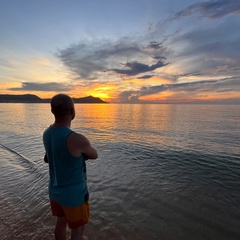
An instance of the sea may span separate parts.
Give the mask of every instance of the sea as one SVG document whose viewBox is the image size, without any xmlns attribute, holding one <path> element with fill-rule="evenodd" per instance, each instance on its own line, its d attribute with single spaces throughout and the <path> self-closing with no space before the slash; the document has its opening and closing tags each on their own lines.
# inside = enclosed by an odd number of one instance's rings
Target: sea
<svg viewBox="0 0 240 240">
<path fill-rule="evenodd" d="M 94 240 L 240 240 L 240 105 L 164 104 L 76 104 L 76 117 L 72 123 L 72 129 L 87 136 L 93 146 L 97 148 L 99 155 L 98 160 L 87 160 L 87 169 L 88 187 L 90 193 L 91 219 L 85 228 L 85 235 L 87 239 Z M 43 132 L 54 120 L 49 104 L 0 103 L 0 164 L 0 240 L 7 240 L 41 240 L 54 239 L 53 231 L 56 219 L 51 214 L 48 197 L 48 166 L 43 159 L 45 153 L 42 141 Z"/>
</svg>

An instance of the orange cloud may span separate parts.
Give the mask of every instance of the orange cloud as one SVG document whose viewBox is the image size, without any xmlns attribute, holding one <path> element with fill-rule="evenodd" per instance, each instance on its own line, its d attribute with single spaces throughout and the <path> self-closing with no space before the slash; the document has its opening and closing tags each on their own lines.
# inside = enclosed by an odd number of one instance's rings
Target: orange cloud
<svg viewBox="0 0 240 240">
<path fill-rule="evenodd" d="M 163 93 L 154 94 L 146 96 L 143 96 L 139 97 L 140 102 L 141 101 L 154 102 L 162 102 L 167 101 L 169 97 L 173 95 L 173 93 L 169 92 L 161 92 Z"/>
</svg>

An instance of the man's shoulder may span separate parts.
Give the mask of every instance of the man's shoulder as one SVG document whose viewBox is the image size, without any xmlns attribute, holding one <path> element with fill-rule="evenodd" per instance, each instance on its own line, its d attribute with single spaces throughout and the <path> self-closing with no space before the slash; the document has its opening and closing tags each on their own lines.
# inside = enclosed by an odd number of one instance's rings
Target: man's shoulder
<svg viewBox="0 0 240 240">
<path fill-rule="evenodd" d="M 71 134 L 72 136 L 77 137 L 81 137 L 79 138 L 84 137 L 82 138 L 86 137 L 82 134 L 71 129 L 70 128 Z"/>
<path fill-rule="evenodd" d="M 84 142 L 88 139 L 82 134 L 78 133 L 74 131 L 72 131 L 69 136 L 69 141 L 74 142 Z"/>
<path fill-rule="evenodd" d="M 46 128 L 43 132 L 43 137 L 45 135 L 50 131 L 51 127 L 50 125 L 48 128 Z"/>
</svg>

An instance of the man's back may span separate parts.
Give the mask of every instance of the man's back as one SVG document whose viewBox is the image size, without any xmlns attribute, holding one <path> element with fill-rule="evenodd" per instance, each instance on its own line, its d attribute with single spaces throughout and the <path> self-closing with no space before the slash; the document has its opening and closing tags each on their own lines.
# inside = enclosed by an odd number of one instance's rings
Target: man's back
<svg viewBox="0 0 240 240">
<path fill-rule="evenodd" d="M 44 132 L 43 136 L 43 140 L 46 151 L 47 156 L 49 163 L 49 170 L 50 176 L 49 187 L 50 199 L 55 201 L 62 205 L 70 207 L 76 206 L 82 204 L 86 201 L 85 195 L 89 192 L 87 191 L 86 176 L 86 166 L 84 157 L 81 155 L 78 157 L 73 156 L 69 151 L 67 145 L 67 140 L 69 136 L 72 132 L 67 126 L 63 126 L 61 127 L 50 127 Z"/>
</svg>

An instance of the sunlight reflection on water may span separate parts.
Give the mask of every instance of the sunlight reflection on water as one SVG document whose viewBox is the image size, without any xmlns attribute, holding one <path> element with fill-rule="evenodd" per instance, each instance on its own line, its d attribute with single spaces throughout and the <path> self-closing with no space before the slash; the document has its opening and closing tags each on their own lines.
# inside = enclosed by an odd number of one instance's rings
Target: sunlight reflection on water
<svg viewBox="0 0 240 240">
<path fill-rule="evenodd" d="M 72 124 L 72 129 L 87 135 L 93 144 L 97 147 L 100 156 L 98 160 L 87 162 L 88 174 L 88 181 L 91 203 L 91 221 L 86 228 L 86 235 L 91 239 L 131 239 L 135 240 L 156 239 L 197 239 L 238 239 L 240 235 L 237 220 L 240 216 L 239 212 L 240 162 L 239 146 L 240 124 L 238 120 L 240 116 L 239 106 L 169 105 L 154 105 L 80 104 L 76 106 L 77 115 Z M 43 161 L 44 150 L 42 143 L 42 134 L 45 128 L 51 124 L 53 120 L 48 104 L 0 104 L 1 115 L 0 124 L 1 135 L 0 146 L 1 172 L 0 181 L 1 196 L 0 200 L 1 214 L 1 224 L 0 231 L 4 239 L 51 239 L 54 220 L 50 215 L 47 191 L 48 173 L 48 167 Z"/>
</svg>

